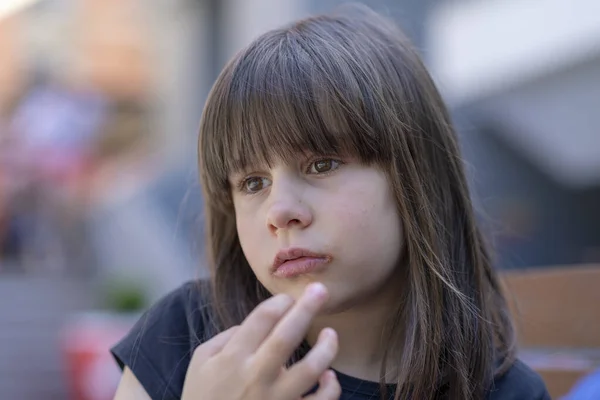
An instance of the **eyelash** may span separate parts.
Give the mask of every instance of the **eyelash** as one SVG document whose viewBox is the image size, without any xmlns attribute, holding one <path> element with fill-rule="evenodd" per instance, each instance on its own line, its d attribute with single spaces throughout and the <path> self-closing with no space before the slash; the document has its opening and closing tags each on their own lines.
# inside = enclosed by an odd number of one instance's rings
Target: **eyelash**
<svg viewBox="0 0 600 400">
<path fill-rule="evenodd" d="M 324 158 L 319 158 L 311 160 L 304 169 L 305 173 L 307 173 L 315 163 L 322 161 L 331 161 L 337 163 L 336 167 L 329 171 L 321 173 L 311 174 L 312 175 L 326 176 L 334 172 L 341 166 L 345 163 L 341 160 L 336 158 L 326 157 Z M 247 182 L 252 179 L 261 178 L 260 176 L 253 175 L 255 176 L 248 176 L 240 180 L 236 186 L 236 189 L 240 192 L 245 195 L 254 195 L 260 192 L 250 192 L 245 189 Z"/>
</svg>

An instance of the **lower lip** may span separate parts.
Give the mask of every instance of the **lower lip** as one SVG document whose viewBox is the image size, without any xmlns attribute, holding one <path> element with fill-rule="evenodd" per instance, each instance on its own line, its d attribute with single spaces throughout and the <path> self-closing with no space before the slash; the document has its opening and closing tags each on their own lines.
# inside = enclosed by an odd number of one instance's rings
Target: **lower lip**
<svg viewBox="0 0 600 400">
<path fill-rule="evenodd" d="M 275 270 L 273 274 L 274 276 L 282 278 L 289 278 L 320 271 L 331 261 L 327 258 L 302 257 L 297 259 L 286 261 Z"/>
</svg>

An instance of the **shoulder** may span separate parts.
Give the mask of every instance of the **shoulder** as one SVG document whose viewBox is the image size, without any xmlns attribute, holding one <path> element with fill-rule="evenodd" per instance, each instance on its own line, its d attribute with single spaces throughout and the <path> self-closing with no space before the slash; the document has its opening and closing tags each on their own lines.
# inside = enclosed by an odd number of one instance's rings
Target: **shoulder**
<svg viewBox="0 0 600 400">
<path fill-rule="evenodd" d="M 126 336 L 110 350 L 121 369 L 128 367 L 151 397 L 165 399 L 180 398 L 186 372 L 194 349 L 206 339 L 207 332 L 205 328 L 209 322 L 209 284 L 205 281 L 196 280 L 187 282 L 165 296 L 146 311 L 142 315 Z"/>
<path fill-rule="evenodd" d="M 550 400 L 550 396 L 547 390 L 544 382 L 541 377 L 521 360 L 517 359 L 509 369 L 503 374 L 495 379 L 492 388 L 487 397 L 488 400 Z"/>
</svg>

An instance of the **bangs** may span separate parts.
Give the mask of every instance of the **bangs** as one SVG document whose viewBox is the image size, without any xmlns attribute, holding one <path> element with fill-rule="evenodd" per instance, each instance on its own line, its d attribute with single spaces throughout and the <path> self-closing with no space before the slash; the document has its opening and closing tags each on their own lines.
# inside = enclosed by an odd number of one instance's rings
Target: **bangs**
<svg viewBox="0 0 600 400">
<path fill-rule="evenodd" d="M 296 29 L 273 31 L 260 38 L 228 65 L 215 84 L 206 106 L 201 125 L 200 142 L 200 158 L 209 186 L 228 189 L 227 180 L 230 174 L 265 165 L 272 165 L 274 160 L 290 161 L 302 153 L 314 155 L 336 155 L 351 156 L 364 163 L 381 163 L 391 160 L 392 155 L 388 135 L 382 134 L 386 127 L 381 118 L 381 105 L 374 93 L 381 82 L 374 81 L 374 73 L 366 74 L 362 65 L 343 49 L 341 39 L 332 40 L 323 34 L 304 35 Z"/>
</svg>

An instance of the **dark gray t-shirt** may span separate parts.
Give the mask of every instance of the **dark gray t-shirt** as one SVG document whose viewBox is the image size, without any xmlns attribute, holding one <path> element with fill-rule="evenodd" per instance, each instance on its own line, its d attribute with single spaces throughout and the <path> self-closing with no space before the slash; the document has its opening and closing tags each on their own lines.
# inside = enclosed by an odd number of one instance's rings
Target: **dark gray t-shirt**
<svg viewBox="0 0 600 400">
<path fill-rule="evenodd" d="M 201 309 L 207 303 L 202 300 L 207 287 L 205 282 L 190 281 L 166 296 L 145 312 L 129 333 L 110 350 L 121 368 L 129 367 L 153 400 L 167 400 L 180 399 L 186 373 L 193 351 L 200 343 L 204 328 L 204 320 Z M 549 400 L 550 397 L 541 378 L 521 361 L 516 361 L 512 367 L 501 377 L 496 380 L 486 400 Z M 359 379 L 336 371 L 342 390 L 341 400 L 371 400 L 379 398 L 379 383 Z"/>
</svg>

